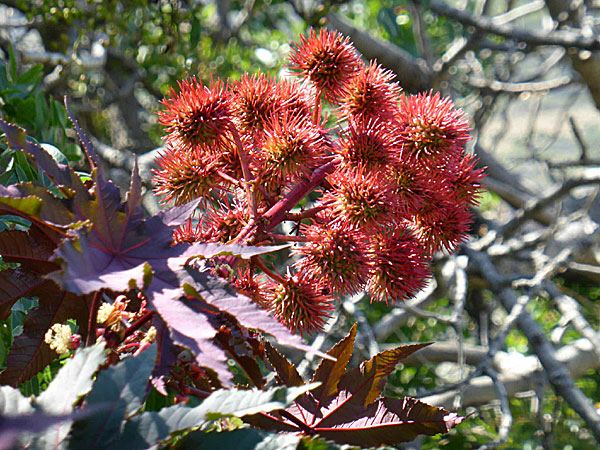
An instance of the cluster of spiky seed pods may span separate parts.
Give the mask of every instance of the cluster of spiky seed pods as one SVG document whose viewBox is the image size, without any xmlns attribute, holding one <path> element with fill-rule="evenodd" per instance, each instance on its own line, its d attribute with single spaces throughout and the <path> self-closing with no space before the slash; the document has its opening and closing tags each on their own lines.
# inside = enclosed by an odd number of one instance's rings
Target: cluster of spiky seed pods
<svg viewBox="0 0 600 450">
<path fill-rule="evenodd" d="M 346 37 L 334 32 L 324 30 L 300 37 L 289 58 L 289 77 L 277 80 L 263 74 L 243 75 L 239 81 L 201 83 L 194 78 L 183 82 L 162 102 L 165 108 L 159 114 L 159 122 L 166 127 L 166 152 L 158 159 L 159 169 L 155 172 L 156 192 L 167 202 L 182 204 L 201 197 L 205 211 L 195 227 L 191 222 L 176 233 L 175 242 L 214 242 L 259 245 L 282 241 L 296 243 L 292 253 L 293 263 L 283 275 L 259 257 L 235 268 L 229 276 L 236 287 L 273 312 L 290 330 L 310 333 L 323 327 L 338 297 L 366 290 L 372 300 L 403 301 L 421 290 L 429 276 L 432 255 L 439 250 L 451 252 L 466 238 L 471 218 L 468 207 L 476 203 L 483 171 L 475 166 L 477 158 L 464 152 L 469 130 L 467 118 L 450 101 L 437 94 L 404 95 L 392 74 L 374 62 L 364 63 Z M 297 233 L 284 234 L 281 225 L 285 221 L 295 222 Z"/>
</svg>

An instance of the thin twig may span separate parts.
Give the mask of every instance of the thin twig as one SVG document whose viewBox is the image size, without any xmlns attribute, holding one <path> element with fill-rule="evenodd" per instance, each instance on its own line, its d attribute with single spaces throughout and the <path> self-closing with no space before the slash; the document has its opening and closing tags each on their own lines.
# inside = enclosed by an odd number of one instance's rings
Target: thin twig
<svg viewBox="0 0 600 450">
<path fill-rule="evenodd" d="M 508 237 L 515 233 L 522 224 L 531 218 L 537 213 L 569 193 L 575 187 L 592 184 L 600 184 L 600 176 L 593 174 L 584 174 L 579 176 L 575 176 L 564 181 L 564 183 L 548 195 L 530 201 L 521 209 L 516 213 L 515 217 L 503 226 L 498 232 L 499 236 Z"/>
<path fill-rule="evenodd" d="M 510 408 L 508 393 L 505 385 L 500 379 L 496 370 L 490 364 L 486 364 L 483 371 L 492 381 L 500 402 L 501 418 L 500 425 L 498 431 L 498 438 L 495 440 L 480 447 L 479 450 L 484 450 L 490 448 L 495 448 L 504 444 L 507 440 L 509 435 L 513 420 Z"/>
<path fill-rule="evenodd" d="M 543 287 L 550 295 L 556 304 L 564 319 L 572 324 L 577 331 L 591 342 L 598 357 L 600 360 L 600 335 L 591 326 L 581 313 L 579 304 L 576 300 L 560 291 L 560 289 L 553 282 L 548 280 Z"/>
</svg>

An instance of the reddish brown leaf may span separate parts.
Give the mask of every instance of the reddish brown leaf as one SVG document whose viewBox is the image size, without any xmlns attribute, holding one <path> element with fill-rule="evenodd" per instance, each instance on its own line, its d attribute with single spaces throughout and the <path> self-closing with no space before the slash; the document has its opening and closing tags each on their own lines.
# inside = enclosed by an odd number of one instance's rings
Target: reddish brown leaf
<svg viewBox="0 0 600 450">
<path fill-rule="evenodd" d="M 413 440 L 419 435 L 433 435 L 447 432 L 464 419 L 455 413 L 450 413 L 442 408 L 434 407 L 412 398 L 407 398 L 402 399 L 388 398 L 379 399 L 364 409 L 350 406 L 344 409 L 338 409 L 336 414 L 325 414 L 325 418 L 313 426 L 313 430 L 325 439 L 329 439 L 340 444 L 359 445 L 365 447 L 385 445 L 392 445 Z M 340 395 L 330 407 L 334 410 L 345 401 L 344 395 Z"/>
<path fill-rule="evenodd" d="M 282 355 L 267 341 L 265 343 L 265 349 L 268 360 L 277 374 L 281 384 L 291 387 L 294 386 L 300 386 L 305 384 L 300 375 L 293 364 L 291 363 Z"/>
<path fill-rule="evenodd" d="M 85 298 L 63 291 L 50 280 L 28 295 L 39 297 L 39 306 L 28 313 L 23 324 L 23 333 L 15 338 L 6 360 L 7 368 L 0 376 L 0 384 L 9 384 L 15 386 L 22 382 L 27 380 L 40 371 L 54 360 L 58 356 L 44 341 L 44 336 L 49 327 L 56 323 L 65 323 L 69 319 L 75 319 L 79 327 L 79 333 L 84 341 L 87 335 L 87 321 L 89 312 Z"/>
<path fill-rule="evenodd" d="M 15 125 L 6 122 L 0 119 L 0 128 L 5 134 L 9 145 L 12 149 L 19 150 L 24 150 L 30 157 L 34 158 L 36 164 L 57 186 L 66 188 L 61 190 L 65 196 L 69 197 L 69 195 L 75 192 L 80 193 L 87 191 L 78 175 L 66 165 L 57 163 L 48 152 L 44 150 L 41 146 L 33 142 L 26 140 L 25 130 Z"/>
<path fill-rule="evenodd" d="M 369 360 L 361 363 L 360 367 L 354 369 L 344 374 L 338 386 L 340 391 L 345 390 L 353 393 L 351 400 L 354 403 L 359 403 L 365 407 L 374 401 L 382 392 L 388 375 L 392 372 L 400 361 L 418 350 L 431 344 L 432 343 L 422 343 L 398 347 L 394 349 L 381 352 Z"/>
<path fill-rule="evenodd" d="M 0 233 L 0 253 L 4 261 L 19 263 L 21 271 L 31 271 L 43 275 L 58 270 L 58 266 L 48 260 L 56 249 L 56 245 L 48 238 L 47 233 L 43 233 L 38 227 L 32 226 L 28 231 L 12 230 L 7 230 Z"/>
<path fill-rule="evenodd" d="M 151 382 L 155 389 L 163 395 L 167 396 L 165 381 L 165 376 L 169 374 L 171 370 L 175 365 L 179 351 L 174 344 L 170 336 L 169 330 L 164 322 L 159 318 L 154 318 L 153 323 L 157 330 L 156 340 L 157 350 L 155 362 L 155 366 L 152 373 Z"/>
<path fill-rule="evenodd" d="M 327 354 L 335 358 L 335 361 L 324 359 L 316 370 L 311 382 L 321 382 L 322 385 L 312 391 L 313 395 L 320 401 L 323 396 L 330 396 L 335 394 L 338 390 L 338 384 L 346 369 L 346 366 L 351 357 L 354 345 L 356 334 L 356 322 L 347 336 L 330 349 Z"/>
<path fill-rule="evenodd" d="M 412 440 L 420 434 L 431 435 L 446 432 L 464 419 L 455 414 L 423 403 L 411 398 L 400 399 L 379 397 L 386 379 L 399 361 L 428 344 L 410 345 L 383 352 L 363 363 L 358 368 L 342 374 L 353 350 L 357 327 L 353 327 L 348 336 L 333 347 L 327 354 L 336 358 L 337 362 L 323 361 L 311 381 L 320 381 L 322 385 L 299 397 L 286 409 L 248 416 L 243 419 L 254 426 L 273 431 L 302 433 L 306 435 L 319 435 L 336 443 L 365 446 L 394 445 Z M 284 375 L 291 365 L 285 361 L 274 365 L 277 372 Z"/>
<path fill-rule="evenodd" d="M 20 270 L 8 269 L 0 272 L 0 320 L 5 320 L 9 317 L 13 304 L 20 298 L 26 296 L 31 296 L 30 292 L 48 281 L 33 273 Z"/>
</svg>

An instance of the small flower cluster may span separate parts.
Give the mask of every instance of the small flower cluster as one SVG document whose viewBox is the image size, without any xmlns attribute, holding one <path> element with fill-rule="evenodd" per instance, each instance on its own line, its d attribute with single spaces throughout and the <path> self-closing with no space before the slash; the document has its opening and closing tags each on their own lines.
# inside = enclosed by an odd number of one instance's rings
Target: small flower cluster
<svg viewBox="0 0 600 450">
<path fill-rule="evenodd" d="M 44 342 L 49 345 L 50 348 L 60 355 L 68 354 L 72 350 L 76 350 L 81 344 L 81 336 L 78 334 L 73 334 L 71 327 L 69 325 L 56 323 L 52 325 L 52 327 L 48 329 L 44 337 Z"/>
<path fill-rule="evenodd" d="M 430 274 L 431 258 L 436 251 L 452 251 L 466 239 L 471 217 L 468 208 L 476 203 L 483 171 L 476 167 L 476 158 L 464 152 L 470 126 L 463 113 L 438 94 L 404 95 L 393 74 L 374 62 L 364 63 L 347 38 L 335 32 L 323 30 L 305 36 L 292 48 L 288 68 L 295 79 L 278 81 L 261 73 L 224 84 L 218 80 L 205 85 L 193 78 L 179 83 L 179 92 L 171 91 L 158 120 L 166 127 L 167 150 L 158 160 L 159 170 L 155 171 L 156 191 L 167 202 L 182 204 L 201 197 L 206 211 L 195 227 L 190 222 L 175 234 L 174 242 L 215 242 L 260 245 L 281 240 L 300 244 L 293 251 L 296 261 L 283 276 L 256 256 L 246 265 L 238 264 L 230 277 L 237 288 L 268 309 L 293 331 L 310 332 L 321 329 L 337 297 L 366 290 L 372 299 L 391 302 L 407 300 L 422 288 Z M 295 221 L 298 234 L 282 234 L 280 225 L 284 221 Z M 307 209 L 291 211 L 303 198 Z M 323 103 L 329 104 L 330 116 L 323 115 Z"/>
<path fill-rule="evenodd" d="M 138 297 L 140 304 L 136 311 L 127 311 L 130 301 L 123 295 L 117 296 L 112 304 L 104 302 L 98 307 L 97 322 L 101 327 L 96 330 L 97 339 L 105 341 L 113 359 L 121 358 L 126 354 L 131 353 L 136 356 L 149 347 L 155 341 L 157 331 L 154 326 L 147 327 L 147 323 L 153 314 L 147 309 L 147 302 L 140 293 Z M 142 325 L 146 326 L 147 330 L 141 329 Z"/>
</svg>

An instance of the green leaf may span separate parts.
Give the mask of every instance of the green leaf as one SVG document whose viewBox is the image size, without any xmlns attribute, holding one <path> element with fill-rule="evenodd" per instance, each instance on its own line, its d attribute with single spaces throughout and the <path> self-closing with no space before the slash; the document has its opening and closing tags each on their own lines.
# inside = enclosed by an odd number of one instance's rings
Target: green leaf
<svg viewBox="0 0 600 450">
<path fill-rule="evenodd" d="M 221 390 L 213 392 L 199 407 L 191 408 L 178 405 L 163 409 L 159 412 L 145 412 L 129 420 L 125 426 L 121 439 L 114 448 L 142 449 L 147 447 L 167 438 L 171 433 L 202 425 L 210 415 L 211 419 L 227 416 L 241 416 L 285 408 L 298 396 L 316 387 L 315 383 L 305 386 L 289 388 L 281 387 L 266 391 L 246 390 Z"/>
<path fill-rule="evenodd" d="M 13 45 L 11 44 L 9 47 L 9 75 L 12 82 L 15 83 L 17 78 L 17 70 L 16 57 L 15 57 Z"/>
<path fill-rule="evenodd" d="M 35 88 L 41 81 L 43 77 L 43 64 L 37 64 L 28 70 L 17 77 L 16 84 L 27 85 L 32 85 L 31 89 Z"/>
<path fill-rule="evenodd" d="M 200 39 L 201 27 L 200 21 L 194 16 L 191 21 L 190 44 L 192 48 L 193 48 L 197 47 Z"/>
<path fill-rule="evenodd" d="M 89 392 L 93 384 L 93 376 L 106 358 L 104 343 L 99 344 L 78 350 L 75 354 L 60 370 L 55 378 L 44 392 L 34 402 L 46 412 L 55 415 L 63 415 L 71 413 L 74 405 L 81 397 Z M 71 422 L 66 422 L 50 428 L 44 433 L 36 438 L 34 448 L 53 448 L 60 447 L 67 436 L 71 427 Z"/>
<path fill-rule="evenodd" d="M 192 432 L 185 436 L 178 444 L 178 449 L 183 450 L 187 449 L 218 450 L 228 449 L 243 450 L 295 450 L 300 440 L 300 436 L 268 433 L 256 429 L 248 428 L 230 431 L 218 432 L 205 432 L 200 430 Z"/>
<path fill-rule="evenodd" d="M 7 67 L 5 62 L 4 61 L 0 61 L 0 92 L 4 90 L 8 87 L 9 83 L 9 81 L 7 77 Z"/>
<path fill-rule="evenodd" d="M 393 9 L 384 7 L 380 9 L 377 17 L 379 24 L 383 27 L 390 37 L 393 42 L 399 37 L 398 26 L 396 22 L 396 15 Z"/>
<path fill-rule="evenodd" d="M 132 414 L 142 407 L 149 378 L 153 368 L 156 354 L 156 344 L 135 357 L 131 357 L 112 367 L 100 373 L 91 393 L 87 398 L 87 406 L 99 405 L 103 407 L 102 411 L 86 420 L 78 422 L 74 425 L 69 441 L 69 449 L 112 448 L 118 437 L 124 418 Z"/>
<path fill-rule="evenodd" d="M 16 152 L 14 155 L 15 159 L 15 163 L 18 168 L 22 170 L 22 177 L 21 181 L 35 181 L 38 179 L 37 174 L 28 162 L 26 157 L 24 153 L 20 152 Z"/>
<path fill-rule="evenodd" d="M 50 144 L 44 143 L 40 144 L 41 149 L 42 148 L 48 153 L 49 153 L 56 162 L 56 163 L 61 164 L 67 165 L 68 164 L 68 160 L 66 156 L 56 147 Z"/>
</svg>

